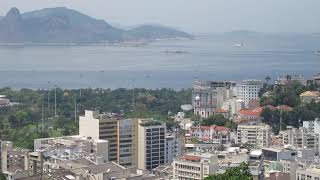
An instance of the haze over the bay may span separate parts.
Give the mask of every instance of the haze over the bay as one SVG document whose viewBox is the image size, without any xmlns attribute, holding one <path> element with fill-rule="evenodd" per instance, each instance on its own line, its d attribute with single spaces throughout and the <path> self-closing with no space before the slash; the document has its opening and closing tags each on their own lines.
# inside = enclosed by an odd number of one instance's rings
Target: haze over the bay
<svg viewBox="0 0 320 180">
<path fill-rule="evenodd" d="M 42 8 L 63 6 L 74 9 L 99 19 L 103 19 L 109 22 L 126 26 L 130 26 L 147 23 L 155 23 L 175 27 L 193 33 L 226 32 L 234 30 L 246 30 L 264 32 L 289 32 L 312 33 L 320 32 L 320 23 L 317 22 L 320 15 L 319 9 L 320 5 L 320 0 L 230 0 L 226 1 L 220 0 L 0 0 L 0 16 L 4 16 L 11 7 L 17 7 L 23 12 L 40 9 Z"/>
</svg>

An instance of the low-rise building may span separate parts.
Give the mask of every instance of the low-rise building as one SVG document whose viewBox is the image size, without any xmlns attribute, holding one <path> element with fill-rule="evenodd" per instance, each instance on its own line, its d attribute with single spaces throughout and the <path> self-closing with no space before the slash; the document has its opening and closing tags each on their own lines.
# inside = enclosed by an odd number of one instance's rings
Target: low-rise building
<svg viewBox="0 0 320 180">
<path fill-rule="evenodd" d="M 309 103 L 313 101 L 316 102 L 320 102 L 320 92 L 318 91 L 307 91 L 302 93 L 301 92 L 300 97 L 301 101 L 305 103 Z"/>
<path fill-rule="evenodd" d="M 253 125 L 249 124 L 245 125 L 239 125 L 237 129 L 237 143 L 240 144 L 244 144 L 246 143 L 255 145 L 258 147 L 269 147 L 271 142 L 271 136 L 272 132 L 271 131 L 271 127 L 268 125 L 264 124 L 260 123 L 262 124 Z"/>
<path fill-rule="evenodd" d="M 299 180 L 320 180 L 320 167 L 318 166 L 313 166 L 308 168 L 302 169 L 298 169 L 296 172 L 296 179 Z"/>
<path fill-rule="evenodd" d="M 213 125 L 211 126 L 194 126 L 190 128 L 190 133 L 193 138 L 197 138 L 198 140 L 206 143 L 225 144 L 230 143 L 230 129 L 220 126 Z"/>
<path fill-rule="evenodd" d="M 186 154 L 180 158 L 173 161 L 172 165 L 173 169 L 173 177 L 176 179 L 180 179 L 201 180 L 210 175 L 220 173 L 224 173 L 228 168 L 233 167 L 239 166 L 243 162 L 248 163 L 250 171 L 254 177 L 254 179 L 261 180 L 263 179 L 263 164 L 261 151 L 253 151 L 250 153 L 246 151 L 241 152 L 239 148 L 238 151 L 231 151 L 212 153 L 192 153 Z"/>
<path fill-rule="evenodd" d="M 275 85 L 282 86 L 288 85 L 293 82 L 297 82 L 303 85 L 306 85 L 306 80 L 305 80 L 303 75 L 301 74 L 287 74 L 285 75 L 279 76 L 277 80 L 275 81 Z"/>
</svg>

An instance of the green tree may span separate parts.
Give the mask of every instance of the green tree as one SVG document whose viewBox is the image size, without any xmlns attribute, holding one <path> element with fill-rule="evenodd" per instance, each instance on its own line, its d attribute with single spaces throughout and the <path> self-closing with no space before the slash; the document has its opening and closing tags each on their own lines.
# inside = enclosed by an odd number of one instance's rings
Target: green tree
<svg viewBox="0 0 320 180">
<path fill-rule="evenodd" d="M 239 166 L 230 168 L 226 170 L 226 172 L 222 174 L 210 175 L 210 176 L 205 178 L 205 180 L 253 180 L 253 177 L 250 171 L 248 164 L 244 163 L 241 163 Z"/>
</svg>

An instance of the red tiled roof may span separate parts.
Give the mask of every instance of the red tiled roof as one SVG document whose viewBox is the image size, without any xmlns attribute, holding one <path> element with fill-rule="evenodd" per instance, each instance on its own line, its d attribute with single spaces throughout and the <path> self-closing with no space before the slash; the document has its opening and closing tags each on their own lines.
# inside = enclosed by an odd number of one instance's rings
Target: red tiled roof
<svg viewBox="0 0 320 180">
<path fill-rule="evenodd" d="M 227 113 L 227 111 L 223 109 L 217 109 L 216 108 L 215 113 Z"/>
<path fill-rule="evenodd" d="M 203 130 L 208 130 L 212 129 L 212 130 L 220 132 L 218 131 L 225 131 L 230 129 L 228 128 L 223 127 L 225 126 L 219 126 L 214 125 L 210 126 L 200 126 L 200 129 Z"/>
<path fill-rule="evenodd" d="M 276 107 L 277 109 L 285 111 L 293 111 L 293 108 L 289 106 L 285 105 L 280 105 Z"/>
<path fill-rule="evenodd" d="M 267 105 L 263 108 L 269 108 L 271 110 L 275 110 L 278 109 L 274 106 L 270 105 Z"/>
<path fill-rule="evenodd" d="M 203 140 L 205 141 L 211 139 L 207 136 L 204 136 L 200 139 Z"/>
<path fill-rule="evenodd" d="M 193 161 L 200 161 L 201 159 L 201 157 L 189 155 L 185 155 L 182 157 L 186 160 Z"/>
<path fill-rule="evenodd" d="M 248 110 L 250 109 L 242 109 L 244 110 L 240 110 L 239 114 L 241 115 L 248 116 L 257 116 L 257 117 L 261 115 L 262 110 L 260 109 Z"/>
</svg>

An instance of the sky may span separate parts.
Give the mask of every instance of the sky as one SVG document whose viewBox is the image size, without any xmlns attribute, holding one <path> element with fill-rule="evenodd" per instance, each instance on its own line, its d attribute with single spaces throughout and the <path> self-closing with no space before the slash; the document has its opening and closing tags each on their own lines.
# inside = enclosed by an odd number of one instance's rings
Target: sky
<svg viewBox="0 0 320 180">
<path fill-rule="evenodd" d="M 262 32 L 288 32 L 311 33 L 320 33 L 320 27 L 319 19 L 320 15 L 320 0 L 0 0 L 0 16 L 5 14 L 12 7 L 17 7 L 22 12 L 52 7 L 60 7 L 62 6 L 77 10 L 81 12 L 96 18 L 105 20 L 108 22 L 125 26 L 131 26 L 148 23 L 160 24 L 177 28 L 192 33 L 205 33 L 228 32 L 236 30 L 246 30 Z"/>
</svg>

